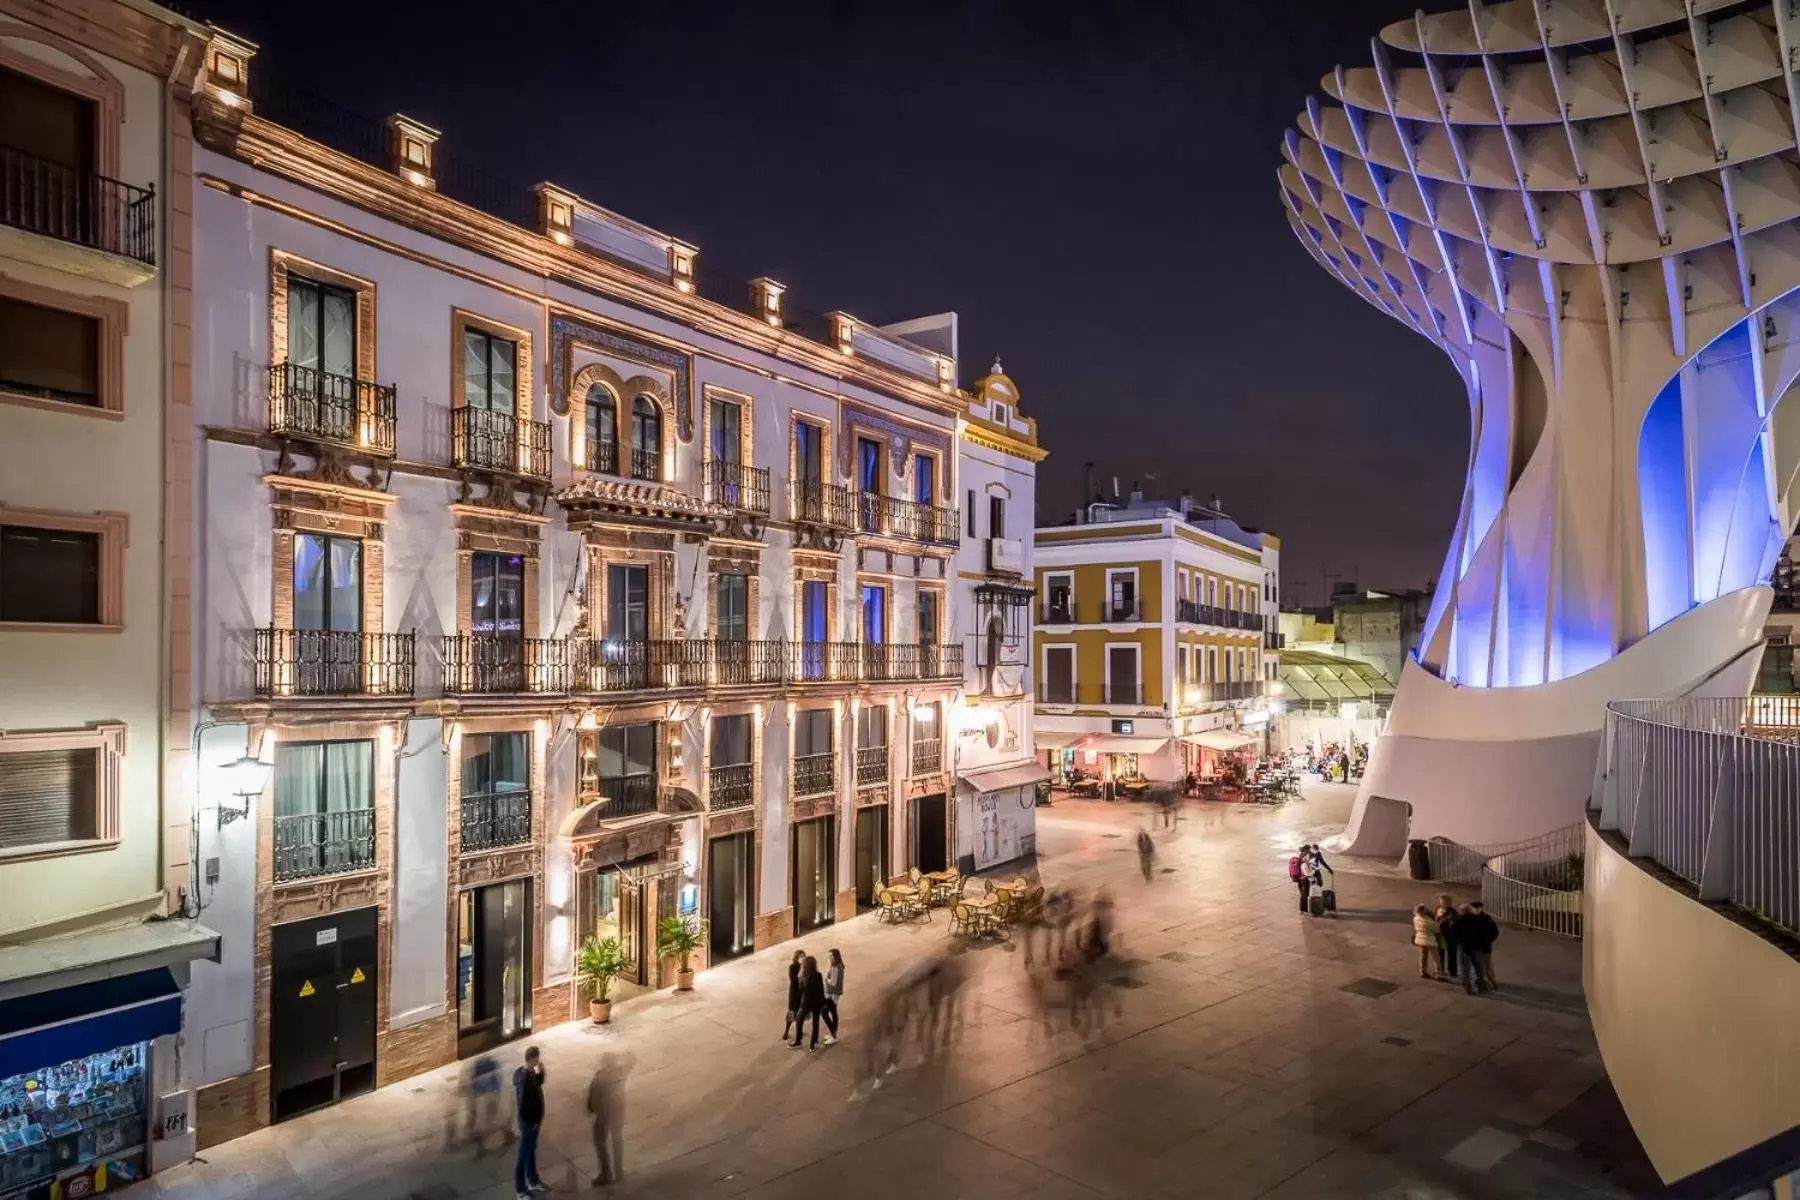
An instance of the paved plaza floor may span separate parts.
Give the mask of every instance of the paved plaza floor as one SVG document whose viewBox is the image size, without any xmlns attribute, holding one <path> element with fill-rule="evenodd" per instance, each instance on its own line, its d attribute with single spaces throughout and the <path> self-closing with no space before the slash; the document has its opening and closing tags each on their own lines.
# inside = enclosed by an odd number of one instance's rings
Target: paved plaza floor
<svg viewBox="0 0 1800 1200">
<path fill-rule="evenodd" d="M 1286 808 L 1191 804 L 1176 834 L 1159 834 L 1159 871 L 1148 885 L 1140 877 L 1132 839 L 1147 807 L 1061 800 L 1039 813 L 1038 869 L 1047 884 L 1111 885 L 1119 901 L 1121 964 L 1104 992 L 1121 1010 L 1097 1034 L 1047 1030 L 1034 1016 L 1019 946 L 969 948 L 963 1036 L 936 1064 L 904 1068 L 882 1091 L 852 1099 L 861 1019 L 883 987 L 918 956 L 946 946 L 949 921 L 893 928 L 866 916 L 804 939 L 809 954 L 840 948 L 849 966 L 841 1044 L 811 1054 L 780 1043 L 788 945 L 702 973 L 693 994 L 663 993 L 616 1005 L 610 1028 L 570 1023 L 538 1034 L 548 1072 L 548 1113 L 539 1161 L 553 1194 L 688 1198 L 1154 1197 L 1271 1198 L 1617 1197 L 1654 1195 L 1656 1182 L 1605 1080 L 1581 998 L 1577 944 L 1508 928 L 1496 948 L 1497 994 L 1479 998 L 1417 976 L 1409 909 L 1438 889 L 1340 861 L 1337 918 L 1302 917 L 1285 866 L 1294 846 L 1342 827 L 1350 790 L 1320 785 Z M 509 1154 L 445 1146 L 446 1122 L 459 1105 L 459 1071 L 446 1068 L 235 1141 L 131 1190 L 132 1200 L 279 1200 L 298 1196 L 494 1200 L 512 1195 Z M 599 1190 L 584 1103 L 589 1076 L 605 1054 L 630 1055 L 623 1183 Z M 516 1043 L 503 1054 L 508 1076 L 523 1047 Z"/>
</svg>

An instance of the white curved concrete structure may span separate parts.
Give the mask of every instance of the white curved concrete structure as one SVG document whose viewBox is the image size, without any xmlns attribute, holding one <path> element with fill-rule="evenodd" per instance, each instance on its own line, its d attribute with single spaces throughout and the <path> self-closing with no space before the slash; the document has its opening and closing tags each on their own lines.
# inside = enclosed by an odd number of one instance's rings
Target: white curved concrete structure
<svg viewBox="0 0 1800 1200">
<path fill-rule="evenodd" d="M 1358 837 L 1375 795 L 1412 805 L 1414 830 L 1489 841 L 1528 837 L 1578 819 L 1605 699 L 1687 691 L 1737 664 L 1760 637 L 1768 575 L 1794 518 L 1792 487 L 1800 461 L 1800 375 L 1800 78 L 1800 21 L 1783 1 L 1700 13 L 1676 0 L 1473 3 L 1391 26 L 1374 42 L 1372 66 L 1334 71 L 1286 139 L 1280 186 L 1301 243 L 1351 290 L 1442 348 L 1465 384 L 1473 432 L 1461 509 L 1414 669 L 1403 674 L 1387 741 L 1377 750 L 1350 833 L 1356 851 L 1391 852 L 1393 837 Z M 1625 665 L 1626 651 L 1643 642 L 1649 663 Z M 1708 602 L 1726 602 L 1730 616 L 1703 616 Z"/>
</svg>

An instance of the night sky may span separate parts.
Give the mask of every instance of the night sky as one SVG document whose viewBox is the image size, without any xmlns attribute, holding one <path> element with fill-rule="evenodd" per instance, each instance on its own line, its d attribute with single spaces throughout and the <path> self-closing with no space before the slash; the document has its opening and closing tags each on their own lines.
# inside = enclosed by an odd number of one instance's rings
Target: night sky
<svg viewBox="0 0 1800 1200">
<path fill-rule="evenodd" d="M 1039 474 L 1039 521 L 1065 520 L 1081 499 L 1084 468 L 1173 497 L 1183 486 L 1284 539 L 1284 599 L 1317 603 L 1325 575 L 1376 587 L 1422 586 L 1436 571 L 1452 528 L 1466 453 L 1467 409 L 1458 380 L 1439 352 L 1344 289 L 1315 264 L 1290 233 L 1275 181 L 1281 135 L 1333 64 L 1366 65 L 1371 35 L 1414 10 L 1414 0 L 1017 0 L 1013 3 L 617 0 L 589 4 L 425 3 L 406 0 L 189 0 L 185 7 L 261 44 L 261 60 L 347 108 L 375 117 L 400 110 L 445 130 L 444 147 L 506 179 L 549 181 L 700 247 L 702 264 L 743 277 L 769 274 L 789 284 L 794 304 L 884 322 L 951 309 L 960 313 L 965 383 L 1000 353 L 1051 455 Z"/>
</svg>

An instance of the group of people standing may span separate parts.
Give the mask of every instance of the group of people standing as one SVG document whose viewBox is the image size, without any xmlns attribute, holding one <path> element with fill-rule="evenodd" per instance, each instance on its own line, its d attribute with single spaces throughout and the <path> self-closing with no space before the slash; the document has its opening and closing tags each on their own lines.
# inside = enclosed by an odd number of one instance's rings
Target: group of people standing
<svg viewBox="0 0 1800 1200">
<path fill-rule="evenodd" d="M 514 1125 L 506 1129 L 500 1097 L 500 1066 L 492 1054 L 483 1054 L 474 1059 L 464 1080 L 464 1103 L 460 1128 L 453 1115 L 446 1133 L 447 1145 L 463 1139 L 473 1143 L 478 1153 L 486 1152 L 489 1135 L 497 1129 L 515 1150 L 514 1181 L 517 1200 L 530 1200 L 549 1189 L 538 1174 L 537 1149 L 546 1109 L 545 1092 L 546 1073 L 538 1046 L 529 1046 L 512 1076 Z M 590 1080 L 587 1101 L 596 1153 L 596 1182 L 603 1185 L 617 1182 L 622 1174 L 625 1079 L 635 1061 L 628 1056 L 606 1054 Z"/>
<path fill-rule="evenodd" d="M 812 1023 L 810 1051 L 817 1049 L 820 1043 L 819 1032 L 821 1020 L 828 1031 L 823 1043 L 828 1046 L 836 1044 L 839 1025 L 839 1005 L 844 991 L 845 967 L 840 951 L 833 947 L 828 952 L 829 964 L 824 972 L 820 972 L 818 960 L 801 950 L 794 951 L 789 964 L 786 1020 L 782 1037 L 785 1042 L 790 1030 L 793 1034 L 792 1047 L 799 1048 L 802 1044 L 802 1037 L 808 1018 Z"/>
<path fill-rule="evenodd" d="M 1438 894 L 1432 906 L 1418 905 L 1413 913 L 1413 943 L 1419 951 L 1419 977 L 1441 981 L 1460 980 L 1467 994 L 1492 991 L 1495 986 L 1492 952 L 1500 933 L 1498 923 L 1484 911 L 1482 902 L 1478 899 L 1457 907 L 1450 894 Z"/>
</svg>

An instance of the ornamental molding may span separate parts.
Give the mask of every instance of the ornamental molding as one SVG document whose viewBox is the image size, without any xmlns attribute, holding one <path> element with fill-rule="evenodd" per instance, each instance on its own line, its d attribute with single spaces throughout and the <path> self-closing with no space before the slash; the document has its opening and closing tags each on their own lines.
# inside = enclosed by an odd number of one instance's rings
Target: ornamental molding
<svg viewBox="0 0 1800 1200">
<path fill-rule="evenodd" d="M 692 355 L 586 320 L 562 313 L 553 313 L 551 318 L 550 339 L 551 378 L 550 397 L 552 412 L 565 417 L 571 409 L 574 349 L 579 346 L 670 372 L 675 382 L 670 396 L 658 383 L 654 393 L 673 403 L 677 436 L 684 445 L 692 442 L 694 436 Z"/>
</svg>

